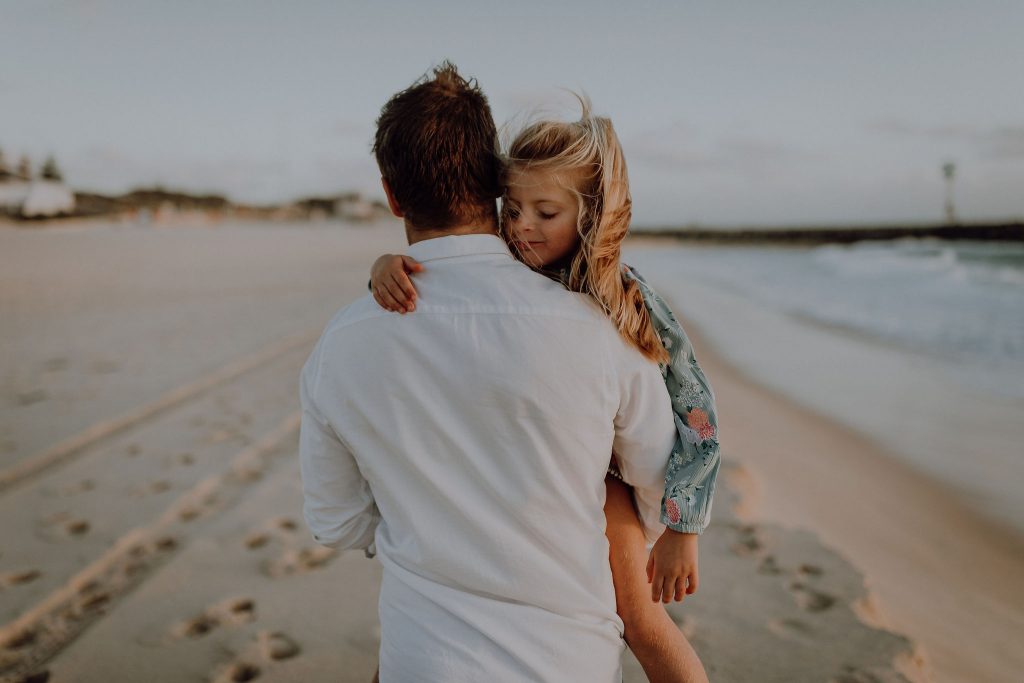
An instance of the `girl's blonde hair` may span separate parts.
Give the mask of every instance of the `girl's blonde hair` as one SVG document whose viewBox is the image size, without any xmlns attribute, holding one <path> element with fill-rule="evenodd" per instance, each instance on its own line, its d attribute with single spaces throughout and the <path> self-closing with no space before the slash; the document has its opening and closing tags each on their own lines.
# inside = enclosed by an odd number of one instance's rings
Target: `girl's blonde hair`
<svg viewBox="0 0 1024 683">
<path fill-rule="evenodd" d="M 592 115 L 590 101 L 584 96 L 577 95 L 582 108 L 581 119 L 573 122 L 543 120 L 528 125 L 512 140 L 505 160 L 506 186 L 515 172 L 539 170 L 548 173 L 577 198 L 579 246 L 560 278 L 568 289 L 590 295 L 612 319 L 622 336 L 651 360 L 667 364 L 669 357 L 652 323 L 637 282 L 624 276 L 620 262 L 621 243 L 627 234 L 631 219 L 631 198 L 624 155 L 610 119 Z M 505 241 L 512 243 L 507 232 L 507 216 L 503 215 L 501 223 Z"/>
</svg>

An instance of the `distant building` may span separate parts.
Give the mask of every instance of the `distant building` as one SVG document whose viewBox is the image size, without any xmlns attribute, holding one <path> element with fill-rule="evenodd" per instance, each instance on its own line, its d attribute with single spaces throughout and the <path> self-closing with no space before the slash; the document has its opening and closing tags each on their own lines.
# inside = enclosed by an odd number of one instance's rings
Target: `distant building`
<svg viewBox="0 0 1024 683">
<path fill-rule="evenodd" d="M 23 218 L 47 217 L 73 213 L 75 209 L 75 197 L 73 192 L 59 180 L 28 180 L 19 175 L 5 171 L 0 178 L 0 212 Z"/>
<path fill-rule="evenodd" d="M 371 220 L 375 217 L 376 209 L 373 203 L 357 196 L 345 196 L 338 199 L 335 203 L 335 214 L 343 219 L 351 221 L 367 221 Z"/>
</svg>

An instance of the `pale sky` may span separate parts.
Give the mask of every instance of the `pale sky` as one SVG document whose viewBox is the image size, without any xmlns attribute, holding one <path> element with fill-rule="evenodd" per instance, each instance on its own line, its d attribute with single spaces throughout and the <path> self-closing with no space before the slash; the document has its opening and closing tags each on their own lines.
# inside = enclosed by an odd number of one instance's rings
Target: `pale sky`
<svg viewBox="0 0 1024 683">
<path fill-rule="evenodd" d="M 269 2 L 257 0 L 92 1 L 0 0 L 0 146 L 9 161 L 27 153 L 37 165 L 52 152 L 73 188 L 115 192 L 153 183 L 195 191 L 221 191 L 241 201 L 266 202 L 353 189 L 379 197 L 379 175 L 370 152 L 375 118 L 385 100 L 446 57 L 481 82 L 499 124 L 537 106 L 564 117 L 574 113 L 563 87 L 588 93 L 597 112 L 611 117 L 621 138 L 631 175 L 635 223 L 643 225 L 832 223 L 941 220 L 943 200 L 942 162 L 957 163 L 956 198 L 959 214 L 968 220 L 1024 216 L 1024 1 L 986 1 L 628 2 L 484 2 Z"/>
</svg>

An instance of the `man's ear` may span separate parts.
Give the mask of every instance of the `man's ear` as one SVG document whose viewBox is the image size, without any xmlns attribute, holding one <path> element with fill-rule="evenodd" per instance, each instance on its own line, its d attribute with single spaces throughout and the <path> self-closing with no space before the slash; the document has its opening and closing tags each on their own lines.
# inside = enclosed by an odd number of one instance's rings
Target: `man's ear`
<svg viewBox="0 0 1024 683">
<path fill-rule="evenodd" d="M 394 216 L 398 218 L 403 218 L 403 213 L 394 197 L 391 187 L 387 179 L 383 177 L 381 177 L 382 186 L 386 195 L 389 207 Z"/>
</svg>

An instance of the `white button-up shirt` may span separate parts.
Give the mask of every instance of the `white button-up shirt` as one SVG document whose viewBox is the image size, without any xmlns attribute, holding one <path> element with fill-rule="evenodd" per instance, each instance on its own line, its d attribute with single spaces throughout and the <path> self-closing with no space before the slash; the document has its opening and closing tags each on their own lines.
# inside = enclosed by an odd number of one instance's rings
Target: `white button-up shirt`
<svg viewBox="0 0 1024 683">
<path fill-rule="evenodd" d="M 300 452 L 307 522 L 318 542 L 332 547 L 364 549 L 374 544 L 383 569 L 380 603 L 382 681 L 589 681 L 619 681 L 622 623 L 617 616 L 604 529 L 605 474 L 614 448 L 624 479 L 634 486 L 647 538 L 653 541 L 663 528 L 658 521 L 666 466 L 676 433 L 669 399 L 659 368 L 626 342 L 592 300 L 530 270 L 512 257 L 503 241 L 493 234 L 438 237 L 411 245 L 408 253 L 425 265 L 415 281 L 419 294 L 415 313 L 386 313 L 368 296 L 339 311 L 330 322 L 302 370 Z"/>
</svg>

